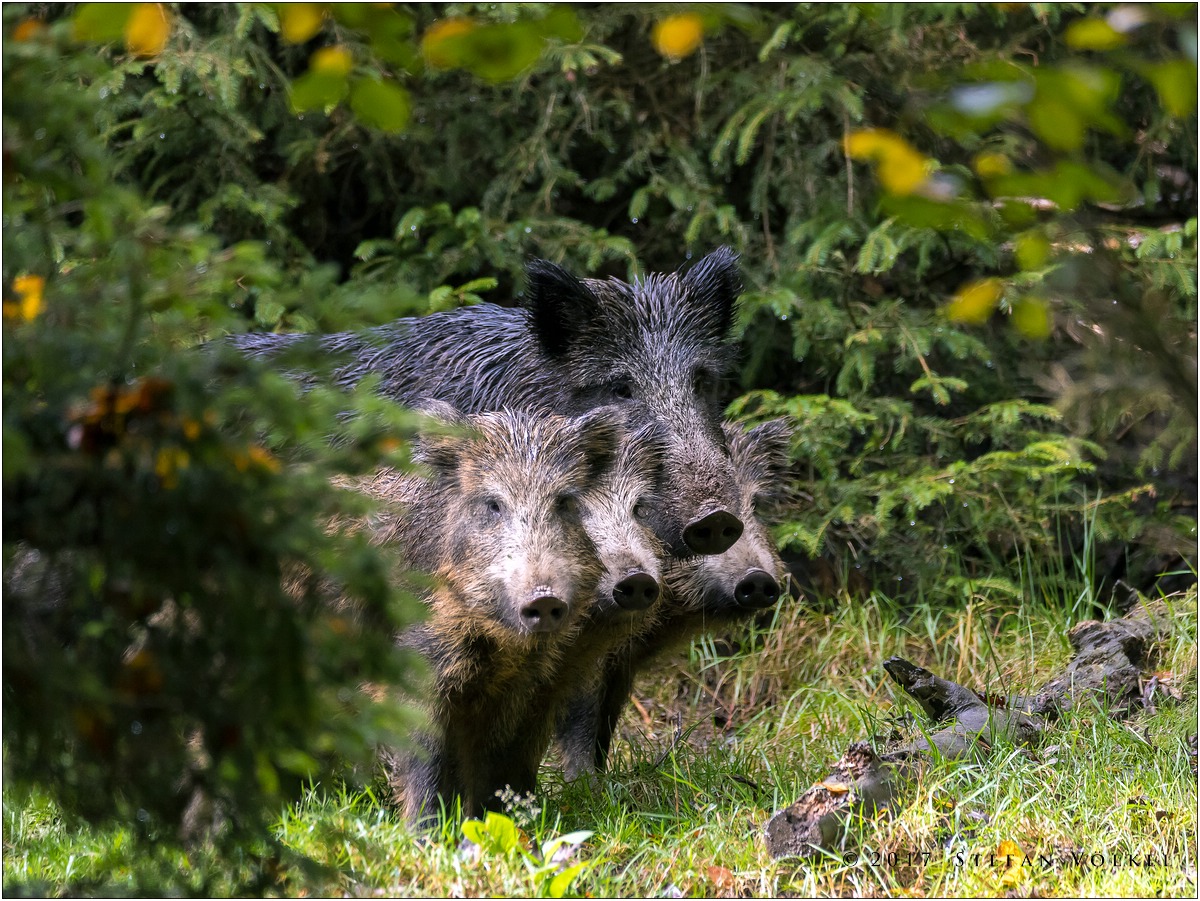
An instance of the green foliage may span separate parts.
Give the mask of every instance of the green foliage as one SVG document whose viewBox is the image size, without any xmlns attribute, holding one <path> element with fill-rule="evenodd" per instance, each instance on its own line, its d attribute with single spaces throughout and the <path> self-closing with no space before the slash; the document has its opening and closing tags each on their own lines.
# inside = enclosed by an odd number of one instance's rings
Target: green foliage
<svg viewBox="0 0 1200 901">
<path fill-rule="evenodd" d="M 124 821 L 139 839 L 171 843 L 184 831 L 225 840 L 263 834 L 278 804 L 302 783 L 350 764 L 370 768 L 378 741 L 403 741 L 413 714 L 360 691 L 361 682 L 400 683 L 412 668 L 390 636 L 417 613 L 416 603 L 396 587 L 391 562 L 361 536 L 326 530 L 330 519 L 367 513 L 359 495 L 331 487 L 331 477 L 407 462 L 401 437 L 413 429 L 412 418 L 364 392 L 350 401 L 360 416 L 339 426 L 347 397 L 321 390 L 299 397 L 293 383 L 197 342 L 239 322 L 230 300 L 255 294 L 257 313 L 291 304 L 284 273 L 259 242 L 226 244 L 119 178 L 97 116 L 100 94 L 77 85 L 107 80 L 105 59 L 69 48 L 67 19 L 26 41 L 9 40 L 18 13 L 6 8 L 4 244 L 4 732 L 6 777 L 16 785 L 43 784 L 71 817 Z"/>
<path fill-rule="evenodd" d="M 851 853 L 807 861 L 769 859 L 760 832 L 766 818 L 822 778 L 852 740 L 914 738 L 926 726 L 912 701 L 889 681 L 878 661 L 894 653 L 989 694 L 1028 694 L 1059 672 L 1072 653 L 1066 634 L 1082 617 L 1070 609 L 1071 594 L 1088 592 L 1081 572 L 1025 574 L 998 568 L 991 581 L 963 579 L 964 593 L 956 603 L 874 595 L 870 603 L 840 604 L 823 613 L 799 604 L 778 607 L 771 628 L 740 633 L 740 651 L 724 640 L 705 643 L 658 666 L 638 683 L 637 696 L 651 718 L 648 727 L 638 715 L 621 733 L 609 773 L 566 785 L 546 766 L 537 813 L 518 803 L 469 827 L 477 846 L 462 843 L 463 833 L 452 820 L 433 841 L 406 828 L 373 793 L 324 784 L 287 809 L 274 829 L 283 852 L 255 894 L 295 897 L 527 897 L 550 892 L 533 867 L 586 865 L 566 891 L 580 897 L 830 896 L 850 892 L 858 896 L 992 897 L 1012 888 L 1026 895 L 1087 896 L 1119 889 L 1126 898 L 1189 893 L 1196 821 L 1196 785 L 1190 736 L 1196 733 L 1196 592 L 1165 598 L 1174 629 L 1155 651 L 1154 711 L 1123 721 L 1092 704 L 1079 705 L 1051 726 L 1034 749 L 998 748 L 985 762 L 933 762 L 910 789 L 909 801 L 893 815 L 853 824 Z M 69 831 L 45 797 L 17 798 L 6 784 L 3 810 L 8 894 L 116 896 L 156 894 L 170 869 L 186 871 L 192 892 L 220 898 L 239 892 L 205 850 L 139 849 L 120 829 Z M 1056 865 L 1026 867 L 1015 889 L 988 857 L 1002 841 L 1015 842 L 1031 860 L 1046 854 Z M 1070 851 L 1082 852 L 1156 857 L 1149 865 L 1094 866 L 1071 862 Z M 915 865 L 877 866 L 873 855 L 913 853 Z M 1019 584 L 1024 603 L 1006 592 Z M 576 829 L 591 835 L 575 846 Z M 238 859 L 249 870 L 253 851 Z"/>
<path fill-rule="evenodd" d="M 196 346 L 235 330 L 336 331 L 481 301 L 513 303 L 530 255 L 601 276 L 669 270 L 723 242 L 739 250 L 747 288 L 736 324 L 743 352 L 729 413 L 752 421 L 785 414 L 796 424 L 790 497 L 777 532 L 792 564 L 822 592 L 886 590 L 937 601 L 985 589 L 1016 598 L 1006 567 L 1088 556 L 1094 582 L 1195 580 L 1196 276 L 1195 10 L 1189 7 L 900 4 L 736 6 L 684 16 L 702 43 L 665 51 L 654 27 L 680 11 L 638 6 L 254 4 L 134 5 L 105 20 L 95 7 L 5 6 L 4 472 L 6 568 L 69 574 L 63 600 L 41 606 L 5 591 L 5 735 L 13 773 L 46 779 L 69 804 L 101 813 L 118 772 L 152 772 L 121 807 L 161 835 L 185 799 L 166 774 L 187 772 L 231 809 L 257 805 L 349 743 L 392 729 L 352 689 L 357 680 L 395 678 L 402 664 L 383 653 L 387 628 L 361 628 L 363 641 L 335 639 L 318 592 L 282 593 L 281 576 L 307 572 L 355 595 L 365 612 L 393 626 L 407 615 L 376 552 L 321 527 L 351 501 L 328 481 L 394 459 L 411 422 L 366 393 L 296 395 L 286 382 Z M 162 670 L 157 721 L 132 685 L 159 685 L 145 655 Z M 220 744 L 222 718 L 254 724 L 233 751 Z M 150 12 L 166 23 L 161 47 L 130 29 Z M 192 734 L 206 753 L 179 757 Z M 348 427 L 347 439 L 331 449 L 326 435 Z M 846 576 L 818 586 L 821 570 Z"/>
<path fill-rule="evenodd" d="M 525 865 L 538 897 L 565 898 L 574 880 L 598 862 L 594 860 L 565 865 L 558 859 L 563 852 L 568 852 L 592 836 L 592 831 L 581 830 L 544 841 L 536 854 L 526 847 L 526 840 L 514 820 L 502 814 L 489 812 L 484 820 L 465 820 L 462 825 L 462 832 L 465 839 L 477 846 L 480 856 L 519 857 Z"/>
</svg>

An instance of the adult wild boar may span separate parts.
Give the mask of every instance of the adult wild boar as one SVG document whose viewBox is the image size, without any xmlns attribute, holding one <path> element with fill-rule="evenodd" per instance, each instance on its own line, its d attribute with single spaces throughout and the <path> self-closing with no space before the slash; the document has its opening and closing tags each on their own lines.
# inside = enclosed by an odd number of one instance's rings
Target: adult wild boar
<svg viewBox="0 0 1200 901">
<path fill-rule="evenodd" d="M 351 387 L 370 374 L 379 375 L 381 393 L 410 407 L 441 400 L 466 413 L 508 409 L 542 409 L 573 416 L 604 404 L 622 405 L 632 425 L 656 423 L 665 447 L 661 501 L 647 512 L 647 521 L 671 556 L 722 554 L 736 542 L 744 526 L 737 513 L 733 474 L 720 423 L 719 384 L 730 374 L 734 352 L 728 341 L 741 284 L 734 252 L 720 247 L 682 273 L 652 274 L 635 281 L 580 279 L 556 264 L 537 259 L 527 266 L 527 286 L 520 309 L 484 304 L 397 321 L 362 333 L 339 333 L 317 339 L 320 350 L 350 358 L 334 372 L 335 383 Z M 272 355 L 307 341 L 306 336 L 249 334 L 229 339 L 234 346 L 253 355 Z"/>
<path fill-rule="evenodd" d="M 540 754 L 532 760 L 525 737 L 530 724 L 546 718 L 543 692 L 593 603 L 603 569 L 580 518 L 580 497 L 604 477 L 616 454 L 621 426 L 609 408 L 574 418 L 506 411 L 466 417 L 470 435 L 429 437 L 418 445 L 418 456 L 433 471 L 426 488 L 439 505 L 439 540 L 425 552 L 435 562 L 435 586 L 427 599 L 429 619 L 405 632 L 399 643 L 418 652 L 428 662 L 433 681 L 423 698 L 430 726 L 417 734 L 415 748 L 383 753 L 395 795 L 410 822 L 420 824 L 436 814 L 439 806 L 460 797 L 465 814 L 473 816 L 498 803 L 495 794 L 507 786 L 519 792 L 533 791 Z"/>
<path fill-rule="evenodd" d="M 745 533 L 731 549 L 720 555 L 699 557 L 670 563 L 664 573 L 664 595 L 653 615 L 645 617 L 607 656 L 594 688 L 575 693 L 567 702 L 558 724 L 556 741 L 569 779 L 604 767 L 619 718 L 628 701 L 636 675 L 662 653 L 705 632 L 743 620 L 774 605 L 782 595 L 778 579 L 784 567 L 763 516 L 786 471 L 791 430 L 784 420 L 771 420 L 747 432 L 731 422 L 724 425 L 736 477 L 736 512 L 746 524 Z"/>
</svg>

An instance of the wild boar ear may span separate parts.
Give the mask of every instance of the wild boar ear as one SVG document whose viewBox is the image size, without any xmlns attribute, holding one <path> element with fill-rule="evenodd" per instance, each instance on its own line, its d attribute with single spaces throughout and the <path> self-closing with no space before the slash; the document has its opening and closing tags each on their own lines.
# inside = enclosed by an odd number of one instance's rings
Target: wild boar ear
<svg viewBox="0 0 1200 901">
<path fill-rule="evenodd" d="M 626 422 L 624 413 L 618 407 L 600 407 L 578 417 L 573 422 L 580 446 L 589 470 L 589 479 L 596 480 L 603 476 L 614 464 L 626 431 Z"/>
<path fill-rule="evenodd" d="M 748 444 L 748 453 L 762 464 L 770 475 L 778 477 L 787 471 L 790 463 L 790 444 L 794 429 L 786 418 L 777 418 L 763 423 L 750 430 L 746 437 Z"/>
<path fill-rule="evenodd" d="M 467 419 L 453 407 L 445 402 L 433 400 L 420 403 L 414 409 L 428 417 L 429 430 L 422 431 L 413 444 L 412 459 L 431 468 L 436 479 L 451 479 L 456 474 L 465 441 L 464 432 L 468 424 Z"/>
<path fill-rule="evenodd" d="M 742 290 L 742 284 L 738 264 L 738 256 L 730 247 L 721 246 L 694 264 L 684 276 L 682 282 L 689 298 L 702 306 L 711 327 L 712 337 L 722 340 L 726 338 L 733 322 L 737 300 Z"/>
<path fill-rule="evenodd" d="M 412 451 L 412 461 L 426 465 L 433 471 L 434 478 L 439 481 L 449 481 L 454 478 L 461 459 L 462 439 L 453 435 L 427 435 L 421 437 L 414 443 Z"/>
<path fill-rule="evenodd" d="M 581 281 L 562 267 L 545 260 L 531 260 L 526 266 L 527 282 L 523 304 L 530 314 L 533 332 L 541 349 L 552 358 L 562 357 L 578 339 L 588 324 L 596 318 L 600 311 L 599 301 L 590 289 Z"/>
</svg>

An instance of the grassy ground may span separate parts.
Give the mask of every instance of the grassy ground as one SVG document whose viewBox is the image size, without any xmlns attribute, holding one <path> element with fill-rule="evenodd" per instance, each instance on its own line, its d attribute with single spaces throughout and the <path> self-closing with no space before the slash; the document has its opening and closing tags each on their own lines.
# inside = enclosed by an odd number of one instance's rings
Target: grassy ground
<svg viewBox="0 0 1200 901">
<path fill-rule="evenodd" d="M 1032 601 L 1020 606 L 976 598 L 955 609 L 900 606 L 882 598 L 833 605 L 825 612 L 788 604 L 765 627 L 698 644 L 641 679 L 611 771 L 591 784 L 564 784 L 548 762 L 537 803 L 514 801 L 506 818 L 473 828 L 479 845 L 460 847 L 462 824 L 449 822 L 438 840 L 422 841 L 407 831 L 369 789 L 319 786 L 282 816 L 276 832 L 285 850 L 266 863 L 250 855 L 219 868 L 203 853 L 145 852 L 119 832 L 68 831 L 46 799 L 4 797 L 4 882 L 7 893 L 143 894 L 183 873 L 192 890 L 217 895 L 248 892 L 304 896 L 452 895 L 720 896 L 859 895 L 954 896 L 1196 896 L 1196 781 L 1187 737 L 1196 734 L 1196 594 L 1171 597 L 1177 630 L 1157 651 L 1154 666 L 1163 690 L 1156 710 L 1121 723 L 1101 709 L 1081 708 L 1054 726 L 1034 751 L 999 746 L 985 763 L 941 762 L 927 769 L 893 818 L 851 824 L 846 854 L 813 861 L 770 860 L 761 837 L 765 820 L 822 777 L 851 741 L 913 734 L 917 711 L 889 681 L 879 664 L 896 653 L 951 679 L 994 692 L 1033 690 L 1071 658 L 1066 632 L 1086 606 Z M 541 847 L 564 835 L 568 839 L 541 859 Z M 252 872 L 266 872 L 266 883 L 238 883 Z"/>
</svg>

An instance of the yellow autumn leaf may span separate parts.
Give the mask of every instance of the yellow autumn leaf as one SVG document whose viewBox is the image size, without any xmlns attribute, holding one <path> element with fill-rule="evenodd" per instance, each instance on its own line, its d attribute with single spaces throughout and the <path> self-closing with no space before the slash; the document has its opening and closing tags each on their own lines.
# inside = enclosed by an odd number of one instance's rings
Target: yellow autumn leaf
<svg viewBox="0 0 1200 901">
<path fill-rule="evenodd" d="M 983 152 L 975 156 L 973 160 L 973 167 L 981 178 L 987 179 L 1010 174 L 1012 170 L 1012 164 L 1008 157 L 1003 154 L 992 152 Z"/>
<path fill-rule="evenodd" d="M 476 29 L 476 24 L 473 20 L 463 17 L 451 17 L 436 21 L 426 30 L 421 40 L 421 51 L 428 64 L 436 68 L 452 68 L 456 63 L 456 59 L 443 44 L 448 40 Z"/>
<path fill-rule="evenodd" d="M 1018 844 L 1011 840 L 1002 840 L 998 845 L 995 854 L 996 859 L 1010 858 L 1023 860 L 1024 856 L 1023 852 Z"/>
<path fill-rule="evenodd" d="M 321 4 L 311 3 L 288 3 L 278 5 L 282 37 L 289 43 L 298 44 L 308 41 L 320 30 L 325 15 Z"/>
<path fill-rule="evenodd" d="M 888 154 L 897 152 L 909 147 L 902 137 L 887 129 L 873 128 L 847 133 L 843 140 L 845 152 L 851 159 L 878 160 Z"/>
<path fill-rule="evenodd" d="M 43 306 L 43 292 L 45 281 L 43 277 L 35 275 L 23 275 L 14 279 L 12 287 L 14 292 L 17 296 L 15 300 L 6 300 L 3 305 L 3 318 L 20 322 L 32 320 L 40 314 Z"/>
<path fill-rule="evenodd" d="M 914 193 L 926 180 L 929 172 L 929 167 L 927 159 L 911 148 L 906 146 L 884 156 L 879 165 L 877 172 L 879 178 L 886 190 L 893 194 L 903 196 Z"/>
<path fill-rule="evenodd" d="M 1039 230 L 1032 230 L 1021 233 L 1017 236 L 1014 243 L 1015 258 L 1023 271 L 1031 271 L 1039 269 L 1045 266 L 1050 257 L 1052 248 L 1050 243 Z"/>
<path fill-rule="evenodd" d="M 320 49 L 313 54 L 310 60 L 310 71 L 321 72 L 344 76 L 349 73 L 353 65 L 352 56 L 346 48 L 341 46 L 334 46 Z"/>
<path fill-rule="evenodd" d="M 1016 886 L 1024 876 L 1024 865 L 1025 855 L 1018 844 L 1010 840 L 1002 840 L 997 847 L 995 854 L 995 859 L 1004 861 L 1005 869 L 999 878 L 1001 886 L 1009 888 Z"/>
<path fill-rule="evenodd" d="M 1083 19 L 1071 23 L 1067 28 L 1064 36 L 1067 44 L 1074 49 L 1099 51 L 1110 50 L 1125 44 L 1128 39 L 1104 19 Z"/>
<path fill-rule="evenodd" d="M 190 462 L 190 458 L 187 452 L 179 448 L 173 447 L 166 447 L 159 450 L 155 462 L 155 470 L 164 488 L 171 489 L 177 487 L 178 482 L 177 475 L 178 471 L 187 468 Z"/>
<path fill-rule="evenodd" d="M 277 458 L 264 448 L 258 445 L 254 445 L 249 448 L 248 455 L 249 461 L 255 464 L 261 469 L 272 472 L 277 472 L 281 469 Z"/>
<path fill-rule="evenodd" d="M 693 12 L 668 17 L 656 23 L 652 31 L 651 40 L 654 47 L 662 55 L 671 59 L 681 59 L 693 53 L 702 43 L 704 28 L 702 19 Z"/>
<path fill-rule="evenodd" d="M 1024 877 L 1026 871 L 1022 863 L 1015 863 L 1014 865 L 1004 870 L 1000 877 L 999 882 L 1001 887 L 1012 888 L 1018 885 Z"/>
<path fill-rule="evenodd" d="M 134 6 L 125 25 L 124 36 L 126 46 L 133 53 L 140 56 L 155 56 L 162 52 L 170 35 L 171 25 L 167 12 L 162 3 L 141 3 Z"/>
<path fill-rule="evenodd" d="M 1012 317 L 1012 325 L 1027 338 L 1042 340 L 1048 338 L 1051 332 L 1051 318 L 1047 305 L 1043 299 L 1033 296 L 1025 296 L 1016 301 L 1013 306 Z"/>
<path fill-rule="evenodd" d="M 946 314 L 950 320 L 961 323 L 979 325 L 986 322 L 995 308 L 1003 292 L 1003 286 L 1000 280 L 995 277 L 971 282 L 960 288 L 945 309 Z"/>
<path fill-rule="evenodd" d="M 912 194 L 927 180 L 931 162 L 901 137 L 886 129 L 867 129 L 849 133 L 844 137 L 843 144 L 846 155 L 853 159 L 865 159 L 875 163 L 877 175 L 886 190 L 890 193 L 901 196 Z"/>
</svg>

